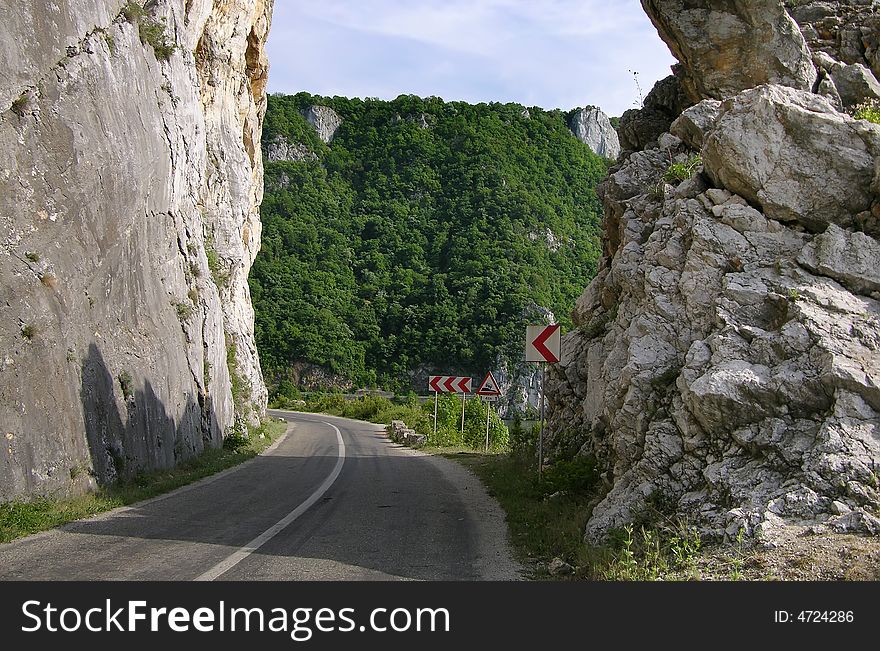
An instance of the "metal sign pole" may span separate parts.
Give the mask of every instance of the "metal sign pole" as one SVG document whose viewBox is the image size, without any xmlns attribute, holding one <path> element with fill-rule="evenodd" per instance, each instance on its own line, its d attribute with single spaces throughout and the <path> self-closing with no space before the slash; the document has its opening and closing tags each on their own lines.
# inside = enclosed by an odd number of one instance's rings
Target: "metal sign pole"
<svg viewBox="0 0 880 651">
<path fill-rule="evenodd" d="M 437 428 L 438 404 L 438 399 L 439 393 L 435 391 L 434 410 L 434 429 L 433 427 L 434 438 L 436 442 Z"/>
<path fill-rule="evenodd" d="M 487 453 L 489 451 L 490 437 L 489 439 L 490 417 L 491 404 L 488 400 L 486 403 L 487 412 L 486 419 L 486 430 L 485 449 Z"/>
<path fill-rule="evenodd" d="M 545 388 L 546 366 L 546 362 L 542 362 L 542 368 L 540 394 L 540 429 L 538 447 L 538 476 L 539 482 L 542 478 L 543 454 L 544 425 L 545 417 Z"/>
<path fill-rule="evenodd" d="M 466 394 L 462 393 L 462 406 L 461 427 L 461 431 L 462 437 L 464 434 L 465 412 Z"/>
</svg>

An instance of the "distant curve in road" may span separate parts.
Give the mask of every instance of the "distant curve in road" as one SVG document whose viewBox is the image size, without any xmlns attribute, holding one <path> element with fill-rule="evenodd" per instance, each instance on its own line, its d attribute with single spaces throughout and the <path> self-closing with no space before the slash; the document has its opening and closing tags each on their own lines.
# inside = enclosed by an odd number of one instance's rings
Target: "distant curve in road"
<svg viewBox="0 0 880 651">
<path fill-rule="evenodd" d="M 420 453 L 389 442 L 380 426 L 324 415 L 274 411 L 269 413 L 289 421 L 288 434 L 266 453 L 238 467 L 159 497 L 0 546 L 0 580 L 514 580 L 523 578 L 522 568 L 511 558 L 503 512 L 472 474 L 452 461 Z"/>
</svg>

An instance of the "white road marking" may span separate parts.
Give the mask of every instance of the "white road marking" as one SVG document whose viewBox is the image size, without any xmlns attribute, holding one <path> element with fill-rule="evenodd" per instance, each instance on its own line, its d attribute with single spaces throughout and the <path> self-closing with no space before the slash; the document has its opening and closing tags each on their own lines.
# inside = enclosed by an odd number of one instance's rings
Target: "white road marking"
<svg viewBox="0 0 880 651">
<path fill-rule="evenodd" d="M 334 425 L 325 421 L 319 421 L 329 426 L 336 432 L 338 447 L 338 459 L 333 470 L 315 492 L 286 516 L 241 548 L 193 580 L 198 581 L 212 581 L 219 577 L 253 553 L 279 533 L 304 513 L 322 497 L 337 479 L 343 466 L 346 454 L 346 448 L 340 430 Z"/>
</svg>

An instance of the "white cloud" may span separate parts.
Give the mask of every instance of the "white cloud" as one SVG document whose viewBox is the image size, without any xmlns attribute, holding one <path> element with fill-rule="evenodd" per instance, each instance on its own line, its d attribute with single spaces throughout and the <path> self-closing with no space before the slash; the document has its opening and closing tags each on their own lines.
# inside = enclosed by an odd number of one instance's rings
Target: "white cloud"
<svg viewBox="0 0 880 651">
<path fill-rule="evenodd" d="M 667 76 L 672 59 L 636 0 L 613 2 L 588 0 L 325 0 L 318 3 L 302 0 L 278 0 L 270 40 L 270 87 L 273 91 L 389 97 L 408 92 L 472 101 L 513 101 L 550 108 L 567 108 L 588 103 L 597 104 L 613 115 L 631 107 L 638 96 L 630 70 L 639 70 L 644 93 L 658 79 Z"/>
</svg>

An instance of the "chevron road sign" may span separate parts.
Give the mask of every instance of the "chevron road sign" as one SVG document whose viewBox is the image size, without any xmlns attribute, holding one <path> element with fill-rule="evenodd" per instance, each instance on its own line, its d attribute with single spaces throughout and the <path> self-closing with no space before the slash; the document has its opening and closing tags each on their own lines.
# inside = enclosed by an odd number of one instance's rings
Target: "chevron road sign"
<svg viewBox="0 0 880 651">
<path fill-rule="evenodd" d="M 526 362 L 543 362 L 556 363 L 560 361 L 561 336 L 560 324 L 545 326 L 527 326 L 526 343 Z"/>
<path fill-rule="evenodd" d="M 451 393 L 468 394 L 472 393 L 472 378 L 468 377 L 450 376 L 430 376 L 428 384 L 429 391 L 440 393 Z"/>
</svg>

